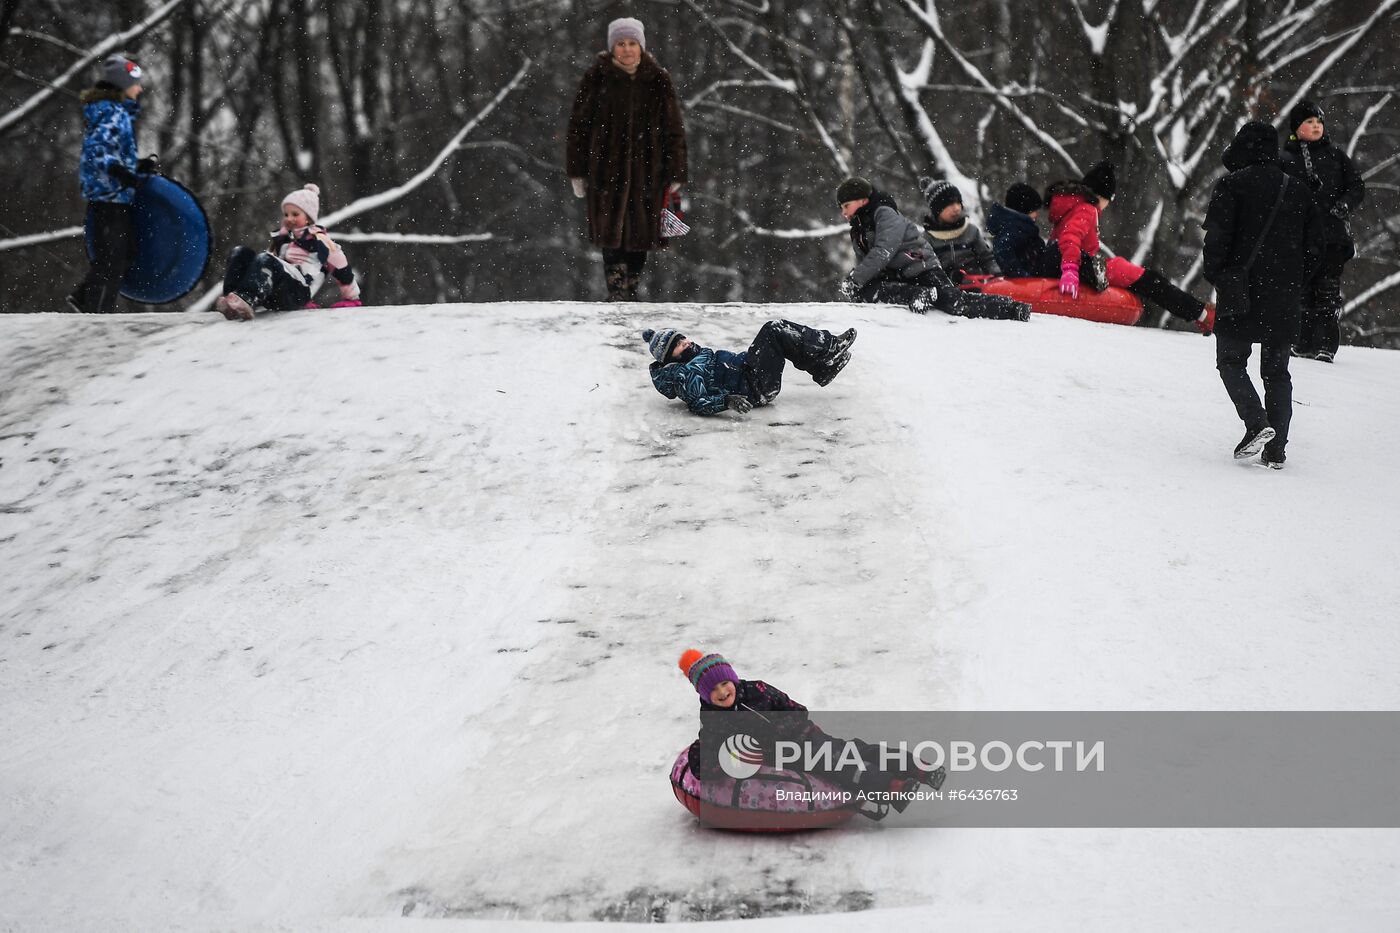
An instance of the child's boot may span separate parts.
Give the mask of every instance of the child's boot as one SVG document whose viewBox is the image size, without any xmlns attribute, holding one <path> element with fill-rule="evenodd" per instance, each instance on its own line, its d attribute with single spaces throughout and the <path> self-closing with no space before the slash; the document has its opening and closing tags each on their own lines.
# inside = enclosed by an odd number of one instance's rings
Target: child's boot
<svg viewBox="0 0 1400 933">
<path fill-rule="evenodd" d="M 254 310 L 242 297 L 235 293 L 231 293 L 224 298 L 225 306 L 224 315 L 227 319 L 252 320 L 254 316 Z"/>
<path fill-rule="evenodd" d="M 826 366 L 811 373 L 814 382 L 818 385 L 824 387 L 830 384 L 849 362 L 851 358 L 850 351 L 844 351 L 836 359 Z"/>
</svg>

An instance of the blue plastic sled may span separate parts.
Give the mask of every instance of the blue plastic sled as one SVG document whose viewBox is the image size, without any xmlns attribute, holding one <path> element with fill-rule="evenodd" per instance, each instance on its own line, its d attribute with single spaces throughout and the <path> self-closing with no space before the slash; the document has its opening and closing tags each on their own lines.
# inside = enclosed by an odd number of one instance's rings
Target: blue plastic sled
<svg viewBox="0 0 1400 933">
<path fill-rule="evenodd" d="M 177 300 L 190 292 L 205 273 L 211 250 L 210 229 L 206 215 L 195 196 L 181 184 L 163 176 L 151 175 L 137 190 L 133 206 L 134 248 L 135 257 L 121 284 L 120 294 L 130 300 L 148 304 L 163 304 Z M 86 238 L 89 257 L 94 254 L 89 221 Z"/>
</svg>

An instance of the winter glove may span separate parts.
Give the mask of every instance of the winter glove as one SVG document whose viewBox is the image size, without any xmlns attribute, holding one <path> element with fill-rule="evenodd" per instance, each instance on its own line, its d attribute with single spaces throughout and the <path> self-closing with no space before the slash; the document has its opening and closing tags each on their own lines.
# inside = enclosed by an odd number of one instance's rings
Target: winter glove
<svg viewBox="0 0 1400 933">
<path fill-rule="evenodd" d="M 344 299 L 334 303 L 329 307 L 333 308 L 362 307 L 362 301 L 358 299 Z"/>
<path fill-rule="evenodd" d="M 837 291 L 840 300 L 848 302 L 855 301 L 857 294 L 857 287 L 853 278 L 849 274 L 838 284 Z"/>
<path fill-rule="evenodd" d="M 1349 213 L 1349 207 L 1343 202 L 1339 201 L 1331 208 L 1329 213 L 1334 217 L 1341 220 L 1347 220 Z"/>
<path fill-rule="evenodd" d="M 108 174 L 115 179 L 125 187 L 137 188 L 143 183 L 143 179 L 134 173 L 124 164 L 119 162 L 115 162 L 108 169 Z"/>
<path fill-rule="evenodd" d="M 147 174 L 145 175 L 159 174 L 160 170 L 160 161 L 158 156 L 153 153 L 137 161 L 136 170 L 137 174 Z"/>
<path fill-rule="evenodd" d="M 674 181 L 668 184 L 667 191 L 668 194 L 676 194 L 680 191 L 681 183 Z"/>
<path fill-rule="evenodd" d="M 580 199 L 585 197 L 586 189 L 586 183 L 584 178 L 571 178 L 570 182 L 572 186 L 575 197 Z"/>
<path fill-rule="evenodd" d="M 1196 321 L 1194 325 L 1201 334 L 1208 337 L 1212 335 L 1216 320 L 1216 308 L 1214 304 L 1207 304 L 1204 309 L 1200 318 Z"/>
<path fill-rule="evenodd" d="M 1079 270 L 1076 264 L 1067 263 L 1063 265 L 1059 288 L 1060 293 L 1074 299 L 1078 299 L 1080 283 Z"/>
<path fill-rule="evenodd" d="M 752 402 L 746 397 L 738 394 L 731 394 L 726 396 L 726 408 L 741 414 L 747 414 L 752 410 L 753 406 Z"/>
</svg>

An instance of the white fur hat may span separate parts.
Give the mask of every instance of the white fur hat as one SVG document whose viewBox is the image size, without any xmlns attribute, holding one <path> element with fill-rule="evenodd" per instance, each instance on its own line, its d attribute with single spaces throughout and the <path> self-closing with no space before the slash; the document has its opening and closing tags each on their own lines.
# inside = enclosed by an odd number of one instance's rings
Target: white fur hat
<svg viewBox="0 0 1400 933">
<path fill-rule="evenodd" d="M 308 183 L 303 188 L 293 191 L 284 198 L 282 204 L 291 204 L 302 210 L 313 223 L 317 221 L 319 213 L 319 187 L 313 183 Z"/>
<path fill-rule="evenodd" d="M 607 46 L 610 51 L 618 41 L 629 38 L 635 40 L 645 49 L 646 43 L 643 23 L 635 18 L 618 18 L 609 23 L 607 33 L 608 33 Z"/>
</svg>

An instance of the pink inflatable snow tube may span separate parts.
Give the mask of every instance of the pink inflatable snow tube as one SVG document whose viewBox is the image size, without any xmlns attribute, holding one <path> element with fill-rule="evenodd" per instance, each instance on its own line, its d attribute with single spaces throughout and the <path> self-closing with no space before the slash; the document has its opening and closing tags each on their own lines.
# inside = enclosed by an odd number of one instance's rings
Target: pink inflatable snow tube
<svg viewBox="0 0 1400 933">
<path fill-rule="evenodd" d="M 671 773 L 671 782 L 675 798 L 706 826 L 742 832 L 792 832 L 840 826 L 856 814 L 858 805 L 849 791 L 812 775 L 763 767 L 752 777 L 737 780 L 727 777 L 720 780 L 699 780 L 689 766 L 689 747 L 677 757 Z"/>
</svg>

